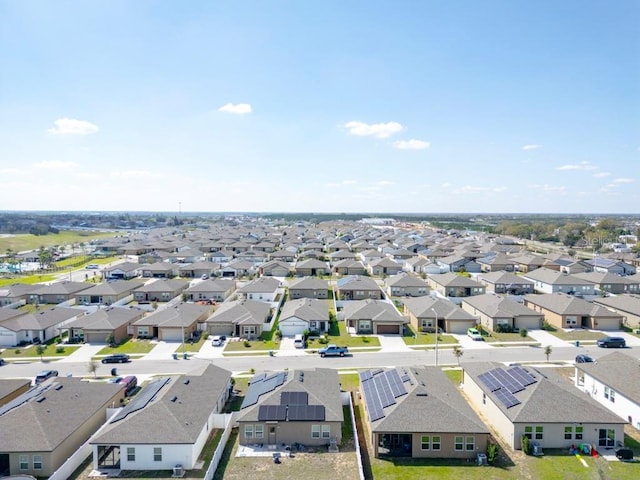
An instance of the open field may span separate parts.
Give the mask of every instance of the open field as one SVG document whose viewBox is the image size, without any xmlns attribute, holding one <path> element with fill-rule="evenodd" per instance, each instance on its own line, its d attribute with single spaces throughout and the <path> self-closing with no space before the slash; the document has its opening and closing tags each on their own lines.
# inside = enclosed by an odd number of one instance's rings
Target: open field
<svg viewBox="0 0 640 480">
<path fill-rule="evenodd" d="M 0 237 L 0 253 L 4 255 L 7 249 L 17 252 L 32 250 L 40 248 L 41 246 L 48 247 L 56 245 L 81 243 L 86 243 L 98 238 L 113 237 L 121 232 L 76 231 L 60 231 L 59 233 L 36 236 L 31 234 L 21 234 L 13 236 Z"/>
</svg>

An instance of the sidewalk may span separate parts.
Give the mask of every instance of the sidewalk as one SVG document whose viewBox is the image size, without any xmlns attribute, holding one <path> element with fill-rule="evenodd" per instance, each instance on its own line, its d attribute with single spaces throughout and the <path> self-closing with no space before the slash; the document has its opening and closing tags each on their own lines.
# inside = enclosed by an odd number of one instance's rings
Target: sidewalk
<svg viewBox="0 0 640 480">
<path fill-rule="evenodd" d="M 145 360 L 167 360 L 172 358 L 172 354 L 178 350 L 182 344 L 181 342 L 171 342 L 159 341 L 152 351 L 145 355 L 142 359 Z M 182 354 L 182 351 L 177 353 Z"/>
<path fill-rule="evenodd" d="M 413 350 L 404 342 L 403 336 L 398 335 L 384 335 L 380 334 L 376 336 L 379 339 L 382 352 L 408 352 Z"/>
<path fill-rule="evenodd" d="M 85 362 L 88 363 L 91 361 L 92 357 L 96 356 L 99 351 L 105 348 L 106 344 L 88 344 L 83 344 L 71 354 L 56 361 L 56 363 L 68 363 L 77 362 L 81 363 Z"/>
<path fill-rule="evenodd" d="M 529 336 L 541 344 L 542 348 L 543 347 L 548 345 L 554 347 L 566 347 L 571 345 L 573 343 L 558 338 L 555 336 L 543 330 L 527 330 L 528 336 Z"/>
</svg>

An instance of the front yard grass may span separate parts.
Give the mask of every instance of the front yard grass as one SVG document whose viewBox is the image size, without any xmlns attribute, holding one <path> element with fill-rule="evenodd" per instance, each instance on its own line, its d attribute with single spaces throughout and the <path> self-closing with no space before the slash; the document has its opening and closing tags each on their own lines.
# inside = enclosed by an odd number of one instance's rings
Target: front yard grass
<svg viewBox="0 0 640 480">
<path fill-rule="evenodd" d="M 40 357 L 40 356 L 37 352 L 37 345 L 30 345 L 25 347 L 9 348 L 5 349 L 2 353 L 3 357 L 8 359 L 10 358 L 14 359 L 19 358 L 31 358 Z M 79 346 L 67 346 L 69 345 L 60 346 L 61 351 L 57 351 L 59 346 L 56 344 L 51 344 L 49 345 L 43 345 L 45 348 L 42 357 L 65 357 L 73 353 Z"/>
<path fill-rule="evenodd" d="M 490 335 L 486 335 L 484 330 L 482 330 L 483 339 L 487 342 L 508 342 L 512 343 L 527 342 L 536 342 L 533 338 L 529 336 L 522 337 L 519 333 L 507 333 L 491 332 Z"/>
<path fill-rule="evenodd" d="M 353 336 L 348 333 L 346 325 L 343 321 L 337 321 L 331 323 L 327 338 L 328 340 L 327 344 L 335 344 L 339 346 L 356 347 L 379 347 L 380 343 L 377 337 L 371 336 Z M 320 343 L 319 338 L 308 339 L 307 346 L 308 349 L 317 349 L 322 348 L 327 345 Z"/>
<path fill-rule="evenodd" d="M 403 340 L 407 346 L 420 345 L 435 345 L 436 338 L 435 333 L 418 332 L 417 337 L 415 332 L 412 327 L 407 325 L 403 336 Z M 441 333 L 438 337 L 438 345 L 450 345 L 458 343 L 455 337 Z"/>
<path fill-rule="evenodd" d="M 558 329 L 554 331 L 548 331 L 553 335 L 563 340 L 568 341 L 582 340 L 583 341 L 595 341 L 606 336 L 606 333 L 586 330 L 579 329 L 566 331 L 561 329 Z"/>
<path fill-rule="evenodd" d="M 182 352 L 184 351 L 197 353 L 207 340 L 204 335 L 200 335 L 199 339 L 196 343 L 190 342 L 185 342 L 184 345 L 182 344 L 177 348 L 176 348 L 175 352 Z"/>
<path fill-rule="evenodd" d="M 140 339 L 134 339 L 130 337 L 114 347 L 106 346 L 97 353 L 98 356 L 105 355 L 109 355 L 117 353 L 136 354 L 148 354 L 156 345 L 150 342 L 152 341 Z"/>
<path fill-rule="evenodd" d="M 274 340 L 261 340 L 233 341 L 228 341 L 224 349 L 224 352 L 241 352 L 249 353 L 257 351 L 263 351 L 265 352 L 271 350 L 276 351 L 279 347 L 279 343 Z"/>
</svg>

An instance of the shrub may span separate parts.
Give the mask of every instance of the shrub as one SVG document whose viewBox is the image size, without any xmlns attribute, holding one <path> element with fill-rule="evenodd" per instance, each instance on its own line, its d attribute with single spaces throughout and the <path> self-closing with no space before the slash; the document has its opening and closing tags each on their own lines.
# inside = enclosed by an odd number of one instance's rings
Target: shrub
<svg viewBox="0 0 640 480">
<path fill-rule="evenodd" d="M 58 346 L 56 349 L 56 353 L 61 354 L 65 352 L 65 348 L 62 346 Z"/>
<path fill-rule="evenodd" d="M 521 438 L 521 447 L 523 452 L 528 455 L 531 453 L 531 442 L 529 438 L 527 436 L 523 435 Z"/>
<path fill-rule="evenodd" d="M 277 329 L 275 333 L 275 337 L 279 340 L 283 339 L 282 338 L 282 334 L 281 330 Z"/>
<path fill-rule="evenodd" d="M 527 337 L 528 332 L 526 328 L 521 328 L 519 334 L 520 332 L 520 336 L 523 338 Z"/>
<path fill-rule="evenodd" d="M 251 347 L 251 344 L 249 340 L 244 340 L 243 345 L 246 347 Z"/>
<path fill-rule="evenodd" d="M 325 336 L 323 336 L 318 339 L 319 343 L 325 345 L 326 343 L 327 345 L 329 341 L 327 337 Z"/>
<path fill-rule="evenodd" d="M 487 459 L 488 463 L 493 464 L 497 458 L 498 452 L 498 448 L 497 444 L 490 442 L 487 445 Z"/>
<path fill-rule="evenodd" d="M 496 332 L 499 333 L 511 333 L 513 332 L 513 328 L 509 325 L 497 325 L 496 328 Z"/>
</svg>

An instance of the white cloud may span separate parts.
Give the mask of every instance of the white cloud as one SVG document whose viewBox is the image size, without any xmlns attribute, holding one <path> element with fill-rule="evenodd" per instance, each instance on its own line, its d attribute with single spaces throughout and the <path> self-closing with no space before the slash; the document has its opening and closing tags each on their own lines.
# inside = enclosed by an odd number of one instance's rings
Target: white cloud
<svg viewBox="0 0 640 480">
<path fill-rule="evenodd" d="M 51 169 L 64 169 L 73 167 L 78 165 L 77 163 L 70 161 L 57 161 L 45 161 L 35 164 L 36 168 Z"/>
<path fill-rule="evenodd" d="M 499 193 L 505 191 L 507 188 L 503 186 L 498 187 L 480 186 L 476 186 L 466 185 L 454 190 L 454 193 L 460 194 L 471 193 L 471 194 L 476 193 Z"/>
<path fill-rule="evenodd" d="M 8 167 L 10 168 L 6 168 L 0 169 L 0 175 L 6 176 L 15 175 L 24 175 L 29 173 L 29 171 L 16 168 L 14 168 Z"/>
<path fill-rule="evenodd" d="M 333 188 L 345 186 L 352 185 L 356 184 L 358 182 L 355 180 L 344 180 L 340 182 L 333 182 L 325 184 L 325 186 L 329 187 L 333 187 Z"/>
<path fill-rule="evenodd" d="M 47 130 L 49 134 L 60 135 L 87 135 L 95 133 L 99 131 L 98 126 L 90 122 L 86 121 L 68 118 L 61 118 L 54 121 L 54 127 Z"/>
<path fill-rule="evenodd" d="M 403 150 L 421 150 L 426 149 L 430 147 L 430 143 L 422 140 L 411 139 L 409 140 L 402 140 L 394 142 L 393 145 L 395 148 Z"/>
<path fill-rule="evenodd" d="M 631 178 L 617 178 L 613 180 L 614 185 L 615 184 L 623 184 L 634 183 L 635 181 L 635 179 Z"/>
<path fill-rule="evenodd" d="M 388 138 L 393 135 L 402 131 L 404 127 L 400 123 L 392 122 L 373 124 L 370 125 L 359 121 L 350 121 L 344 125 L 349 131 L 349 135 L 362 136 L 373 136 L 379 138 Z"/>
<path fill-rule="evenodd" d="M 377 185 L 384 186 L 393 185 L 396 183 L 391 181 L 382 180 L 377 182 Z"/>
<path fill-rule="evenodd" d="M 250 113 L 252 112 L 252 108 L 250 104 L 246 103 L 232 104 L 234 103 L 227 103 L 218 109 L 218 111 L 236 114 L 241 114 L 239 115 Z"/>
<path fill-rule="evenodd" d="M 589 162 L 584 161 L 577 164 L 567 164 L 556 168 L 556 170 L 562 171 L 577 170 L 585 170 L 589 171 L 596 170 L 599 168 L 597 166 L 593 165 Z"/>
<path fill-rule="evenodd" d="M 542 147 L 542 145 L 533 144 L 530 144 L 522 146 L 522 150 L 526 150 L 525 151 L 529 150 L 533 150 L 538 149 Z"/>
<path fill-rule="evenodd" d="M 444 183 L 440 186 L 443 188 L 448 188 L 452 186 L 452 184 L 450 183 L 446 183 L 448 182 Z"/>
<path fill-rule="evenodd" d="M 562 194 L 566 193 L 566 187 L 564 186 L 558 186 L 546 184 L 531 184 L 533 185 L 529 185 L 529 188 L 535 189 L 539 189 L 545 192 L 552 192 L 560 194 Z"/>
<path fill-rule="evenodd" d="M 111 175 L 115 177 L 130 178 L 141 178 L 156 177 L 161 175 L 147 170 L 126 170 L 119 172 L 113 172 Z"/>
<path fill-rule="evenodd" d="M 592 175 L 597 178 L 602 178 L 607 177 L 611 175 L 611 173 L 607 172 L 599 172 Z"/>
</svg>

